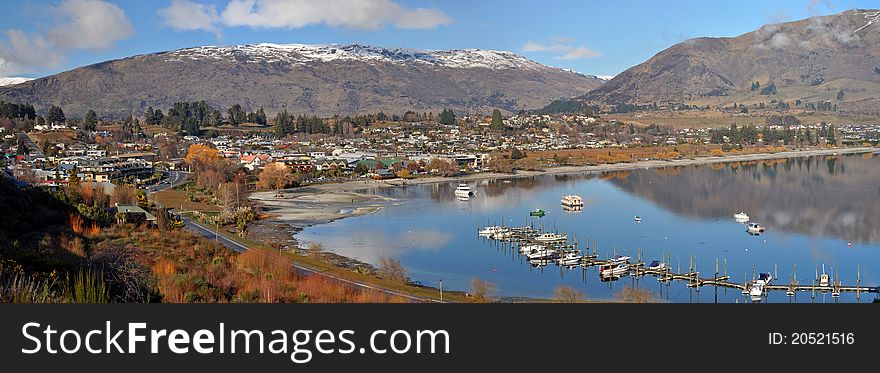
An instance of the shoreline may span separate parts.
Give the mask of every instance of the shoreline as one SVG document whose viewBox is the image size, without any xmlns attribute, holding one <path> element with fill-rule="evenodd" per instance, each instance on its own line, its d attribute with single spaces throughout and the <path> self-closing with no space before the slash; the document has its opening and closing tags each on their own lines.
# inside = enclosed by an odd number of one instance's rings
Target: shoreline
<svg viewBox="0 0 880 373">
<path fill-rule="evenodd" d="M 316 192 L 337 192 L 356 193 L 360 191 L 383 188 L 450 182 L 473 181 L 492 179 L 498 180 L 531 177 L 537 176 L 600 172 L 624 171 L 645 168 L 656 168 L 738 162 L 795 158 L 819 156 L 858 154 L 880 152 L 880 148 L 868 147 L 855 147 L 851 148 L 816 149 L 810 150 L 796 150 L 773 153 L 759 153 L 704 157 L 670 160 L 653 160 L 622 163 L 576 166 L 565 166 L 553 167 L 538 171 L 517 171 L 513 174 L 490 172 L 485 172 L 449 177 L 433 176 L 403 180 L 398 179 L 384 180 L 354 180 L 342 182 L 310 185 L 306 188 L 314 188 Z M 284 193 L 294 193 L 299 189 L 286 189 Z"/>
<path fill-rule="evenodd" d="M 485 180 L 490 179 L 499 180 L 551 175 L 612 172 L 643 169 L 782 159 L 805 157 L 873 153 L 880 152 L 879 148 L 869 147 L 796 150 L 773 153 L 760 153 L 702 157 L 673 160 L 652 160 L 623 163 L 580 166 L 564 166 L 549 168 L 542 171 L 521 171 L 511 174 L 489 172 L 449 177 L 434 176 L 404 180 L 355 180 L 333 183 L 319 184 L 283 190 L 281 198 L 273 191 L 253 193 L 248 198 L 258 204 L 263 211 L 273 217 L 258 221 L 255 225 L 256 231 L 273 245 L 302 252 L 308 251 L 296 236 L 305 228 L 346 218 L 371 214 L 379 211 L 386 206 L 403 203 L 394 199 L 364 192 L 370 190 L 428 184 Z M 346 268 L 365 266 L 373 268 L 371 264 L 327 251 L 327 256 L 331 263 Z"/>
</svg>

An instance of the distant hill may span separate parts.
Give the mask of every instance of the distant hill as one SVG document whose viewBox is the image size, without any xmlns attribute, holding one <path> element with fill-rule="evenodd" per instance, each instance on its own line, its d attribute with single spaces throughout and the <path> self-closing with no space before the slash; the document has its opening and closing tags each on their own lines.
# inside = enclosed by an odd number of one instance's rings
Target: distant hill
<svg viewBox="0 0 880 373">
<path fill-rule="evenodd" d="M 648 60 L 619 74 L 602 86 L 577 98 L 584 103 L 602 105 L 664 103 L 672 102 L 700 105 L 729 105 L 733 103 L 757 103 L 783 100 L 794 109 L 797 99 L 804 103 L 830 102 L 829 107 L 838 106 L 840 111 L 871 113 L 880 112 L 880 10 L 850 10 L 836 15 L 809 18 L 792 22 L 766 25 L 754 31 L 733 38 L 698 38 L 685 41 L 660 52 Z"/>
<path fill-rule="evenodd" d="M 574 96 L 601 86 L 602 79 L 540 64 L 509 52 L 481 50 L 430 51 L 411 49 L 395 49 L 358 45 L 298 45 L 257 44 L 220 47 L 198 47 L 136 56 L 99 63 L 8 87 L 0 87 L 0 100 L 31 103 L 41 111 L 51 105 L 60 105 L 69 116 L 80 116 L 90 109 L 107 116 L 118 117 L 141 113 L 149 106 L 165 109 L 178 101 L 206 100 L 212 106 L 226 108 L 238 103 L 250 112 L 262 106 L 271 114 L 285 108 L 290 112 L 330 116 L 372 112 L 435 111 L 451 108 L 458 112 L 491 112 L 495 107 L 508 112 L 540 108 L 555 99 Z"/>
</svg>

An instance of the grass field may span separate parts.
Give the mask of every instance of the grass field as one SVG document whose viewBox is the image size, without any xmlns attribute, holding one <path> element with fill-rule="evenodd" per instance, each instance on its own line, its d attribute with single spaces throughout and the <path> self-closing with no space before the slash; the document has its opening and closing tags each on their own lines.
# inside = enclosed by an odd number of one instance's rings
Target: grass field
<svg viewBox="0 0 880 373">
<path fill-rule="evenodd" d="M 192 202 L 187 199 L 186 192 L 183 190 L 170 188 L 154 194 L 155 201 L 168 208 L 178 209 L 182 207 L 186 210 L 192 211 L 209 212 L 216 212 L 220 211 L 220 207 L 199 202 Z"/>
</svg>

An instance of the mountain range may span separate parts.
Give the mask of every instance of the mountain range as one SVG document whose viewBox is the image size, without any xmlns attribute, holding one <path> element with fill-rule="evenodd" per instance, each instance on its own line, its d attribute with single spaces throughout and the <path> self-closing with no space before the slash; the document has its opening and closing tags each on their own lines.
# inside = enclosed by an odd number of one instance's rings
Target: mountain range
<svg viewBox="0 0 880 373">
<path fill-rule="evenodd" d="M 40 111 L 51 105 L 61 106 L 69 115 L 80 116 L 90 109 L 110 118 L 142 113 L 149 106 L 164 109 L 179 101 L 205 100 L 212 106 L 224 108 L 240 103 L 246 111 L 263 107 L 270 113 L 285 109 L 293 113 L 325 116 L 413 110 L 418 112 L 439 111 L 447 107 L 459 113 L 476 112 L 491 112 L 495 107 L 507 112 L 540 108 L 553 99 L 571 97 L 596 88 L 605 81 L 601 78 L 543 65 L 510 52 L 473 49 L 438 51 L 354 45 L 265 44 L 197 47 L 135 56 L 95 64 L 10 86 L 0 87 L 0 100 L 31 103 Z"/>
<path fill-rule="evenodd" d="M 766 25 L 754 31 L 735 37 L 689 39 L 660 52 L 648 60 L 617 75 L 606 84 L 577 98 L 584 103 L 599 105 L 665 103 L 669 102 L 705 106 L 784 101 L 794 109 L 798 100 L 802 103 L 831 102 L 843 111 L 871 113 L 880 112 L 880 10 L 850 10 L 835 15 L 815 17 L 797 21 Z"/>
</svg>

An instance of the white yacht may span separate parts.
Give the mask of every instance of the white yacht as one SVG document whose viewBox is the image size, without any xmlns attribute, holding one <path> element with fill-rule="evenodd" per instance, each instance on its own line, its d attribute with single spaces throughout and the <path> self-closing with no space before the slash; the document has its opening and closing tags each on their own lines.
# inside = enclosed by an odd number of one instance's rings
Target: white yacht
<svg viewBox="0 0 880 373">
<path fill-rule="evenodd" d="M 531 252 L 533 251 L 540 250 L 546 248 L 542 245 L 524 245 L 519 248 L 520 253 L 526 254 Z"/>
<path fill-rule="evenodd" d="M 474 193 L 472 189 L 465 183 L 460 183 L 456 189 L 455 188 L 454 194 L 457 196 L 463 196 L 468 197 L 474 195 Z"/>
<path fill-rule="evenodd" d="M 754 223 L 749 223 L 747 227 L 747 231 L 750 233 L 761 233 L 765 232 L 765 228 L 761 225 L 753 222 Z"/>
<path fill-rule="evenodd" d="M 570 251 L 561 256 L 557 260 L 557 264 L 564 266 L 571 266 L 580 264 L 583 258 L 577 251 Z"/>
<path fill-rule="evenodd" d="M 757 279 L 753 281 L 749 289 L 749 294 L 752 300 L 756 302 L 761 299 L 765 292 L 765 286 L 770 285 L 773 278 L 770 273 L 760 273 Z"/>
<path fill-rule="evenodd" d="M 750 219 L 749 215 L 744 212 L 734 213 L 734 217 L 737 222 L 748 222 Z"/>
<path fill-rule="evenodd" d="M 764 284 L 757 281 L 753 283 L 749 289 L 749 294 L 752 300 L 752 301 L 756 302 L 760 301 L 764 294 Z"/>
<path fill-rule="evenodd" d="M 509 229 L 502 226 L 488 226 L 483 229 L 478 231 L 478 234 L 482 236 L 491 236 L 498 233 L 505 232 L 509 231 Z"/>
<path fill-rule="evenodd" d="M 555 242 L 566 241 L 567 239 L 567 235 L 558 234 L 550 233 L 545 233 L 535 237 L 535 240 L 541 242 Z"/>
<path fill-rule="evenodd" d="M 541 249 L 537 249 L 525 254 L 529 260 L 552 259 L 557 255 L 557 251 L 553 249 L 547 248 L 543 248 Z"/>
<path fill-rule="evenodd" d="M 658 260 L 654 260 L 646 267 L 647 269 L 656 270 L 661 270 L 667 268 L 667 264 Z"/>
<path fill-rule="evenodd" d="M 582 197 L 575 195 L 566 195 L 561 198 L 561 205 L 568 207 L 583 207 L 584 203 Z"/>
<path fill-rule="evenodd" d="M 609 260 L 606 264 L 602 264 L 599 268 L 600 276 L 605 277 L 617 277 L 621 276 L 625 274 L 629 271 L 630 267 L 630 262 L 629 264 L 630 257 L 626 256 L 617 255 Z"/>
</svg>

